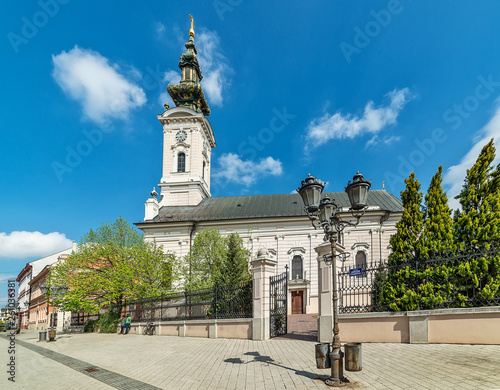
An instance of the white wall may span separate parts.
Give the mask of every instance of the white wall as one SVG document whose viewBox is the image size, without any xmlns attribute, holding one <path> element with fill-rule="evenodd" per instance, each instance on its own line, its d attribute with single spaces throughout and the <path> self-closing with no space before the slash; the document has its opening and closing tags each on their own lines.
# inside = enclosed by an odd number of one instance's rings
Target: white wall
<svg viewBox="0 0 500 390">
<path fill-rule="evenodd" d="M 314 248 L 323 242 L 324 234 L 322 230 L 314 230 L 308 218 L 304 217 L 262 218 L 240 220 L 210 221 L 198 223 L 193 238 L 202 231 L 208 228 L 218 229 L 222 235 L 238 232 L 254 259 L 261 246 L 271 251 L 277 261 L 276 274 L 284 272 L 287 264 L 291 273 L 291 262 L 294 253 L 300 253 L 304 259 L 303 268 L 306 273 L 306 279 L 310 281 L 306 295 L 306 311 L 311 312 L 317 312 L 317 260 Z M 387 260 L 390 235 L 395 233 L 395 224 L 400 217 L 400 213 L 393 213 L 389 219 L 380 226 L 380 219 L 384 212 L 379 210 L 374 210 L 366 213 L 356 228 L 347 228 L 344 235 L 345 250 L 352 253 L 345 265 L 351 269 L 354 265 L 354 252 L 357 248 L 356 243 L 366 243 L 368 247 L 368 260 L 380 261 L 380 252 L 383 260 Z M 187 222 L 173 222 L 164 224 L 160 223 L 140 228 L 144 231 L 146 240 L 154 240 L 166 250 L 175 252 L 178 257 L 184 257 L 189 251 L 189 233 L 193 223 Z"/>
</svg>

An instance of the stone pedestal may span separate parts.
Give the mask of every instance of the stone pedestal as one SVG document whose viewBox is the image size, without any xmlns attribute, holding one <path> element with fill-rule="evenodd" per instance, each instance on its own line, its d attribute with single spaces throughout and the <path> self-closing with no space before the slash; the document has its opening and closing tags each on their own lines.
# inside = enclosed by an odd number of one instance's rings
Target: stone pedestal
<svg viewBox="0 0 500 390">
<path fill-rule="evenodd" d="M 267 250 L 261 249 L 258 254 L 257 259 L 253 260 L 251 264 L 253 275 L 253 309 L 252 332 L 252 340 L 264 340 L 269 339 L 270 329 L 270 277 L 274 275 L 277 262 L 271 259 Z"/>
<path fill-rule="evenodd" d="M 410 344 L 428 344 L 428 316 L 412 316 L 414 315 L 408 317 L 409 321 L 409 326 Z"/>
<path fill-rule="evenodd" d="M 328 265 L 324 262 L 323 257 L 325 255 L 331 255 L 331 244 L 328 242 L 324 242 L 314 249 L 317 253 L 318 269 L 318 342 L 331 342 L 333 338 L 333 290 L 332 265 Z M 343 247 L 339 245 L 335 249 L 336 254 L 343 252 Z M 337 264 L 337 273 L 339 270 L 339 264 Z"/>
<path fill-rule="evenodd" d="M 318 271 L 318 338 L 318 342 L 331 342 L 333 337 L 333 309 L 332 302 L 333 297 L 332 290 L 332 266 L 326 264 L 323 260 L 323 255 L 327 255 L 331 253 L 330 242 L 324 242 L 314 249 L 317 251 Z"/>
</svg>

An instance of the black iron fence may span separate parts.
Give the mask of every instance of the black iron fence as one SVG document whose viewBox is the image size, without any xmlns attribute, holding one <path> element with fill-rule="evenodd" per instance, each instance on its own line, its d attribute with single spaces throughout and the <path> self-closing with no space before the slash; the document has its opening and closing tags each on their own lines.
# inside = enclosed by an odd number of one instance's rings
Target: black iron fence
<svg viewBox="0 0 500 390">
<path fill-rule="evenodd" d="M 474 307 L 500 305 L 500 247 L 494 245 L 488 249 L 475 248 L 464 250 L 457 250 L 438 253 L 431 260 L 421 261 L 414 259 L 397 264 L 388 265 L 385 261 L 369 264 L 360 270 L 356 268 L 350 269 L 346 264 L 342 265 L 338 274 L 339 286 L 339 313 L 346 313 L 434 309 L 443 308 Z"/>
<path fill-rule="evenodd" d="M 270 277 L 270 337 L 275 337 L 287 334 L 287 328 L 288 286 L 288 266 L 285 266 L 285 273 Z"/>
<path fill-rule="evenodd" d="M 239 284 L 223 286 L 215 286 L 211 288 L 182 292 L 173 294 L 163 295 L 157 298 L 140 300 L 126 303 L 124 312 L 127 316 L 131 316 L 133 321 L 167 321 L 197 319 L 219 319 L 252 318 L 253 314 L 252 293 L 252 281 Z"/>
<path fill-rule="evenodd" d="M 92 314 L 81 312 L 75 312 L 71 313 L 71 320 L 70 325 L 73 326 L 82 326 L 89 320 L 98 320 L 99 318 L 99 314 Z"/>
</svg>

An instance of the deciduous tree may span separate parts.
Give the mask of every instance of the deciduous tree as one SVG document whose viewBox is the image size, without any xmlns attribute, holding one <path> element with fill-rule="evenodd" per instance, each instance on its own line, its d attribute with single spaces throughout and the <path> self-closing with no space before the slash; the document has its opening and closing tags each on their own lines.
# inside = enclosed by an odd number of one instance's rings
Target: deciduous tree
<svg viewBox="0 0 500 390">
<path fill-rule="evenodd" d="M 195 237 L 193 244 L 185 260 L 183 271 L 185 278 L 185 286 L 186 290 L 205 288 L 213 285 L 221 267 L 226 254 L 226 249 L 224 240 L 217 229 L 205 229 Z"/>
<path fill-rule="evenodd" d="M 112 224 L 104 223 L 96 230 L 91 230 L 83 236 L 77 251 L 72 253 L 68 259 L 62 260 L 56 264 L 51 271 L 50 280 L 50 285 L 66 285 L 70 288 L 68 292 L 59 302 L 68 310 L 81 311 L 95 313 L 106 307 L 114 307 L 120 312 L 125 301 L 155 296 L 162 292 L 170 290 L 172 279 L 172 268 L 175 258 L 171 253 L 166 253 L 154 243 L 144 243 L 143 237 L 121 217 Z"/>
<path fill-rule="evenodd" d="M 250 280 L 250 276 L 248 263 L 249 257 L 249 252 L 244 247 L 242 239 L 238 234 L 234 233 L 224 238 L 220 235 L 219 231 L 212 229 L 207 229 L 197 235 L 190 251 L 186 258 L 184 269 L 185 279 L 185 288 L 189 290 L 208 287 L 238 283 Z"/>
</svg>

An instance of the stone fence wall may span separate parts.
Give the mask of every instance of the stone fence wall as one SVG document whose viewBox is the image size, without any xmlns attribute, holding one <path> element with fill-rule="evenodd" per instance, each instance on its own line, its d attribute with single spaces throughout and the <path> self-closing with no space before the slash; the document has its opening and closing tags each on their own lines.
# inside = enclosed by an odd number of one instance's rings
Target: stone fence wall
<svg viewBox="0 0 500 390">
<path fill-rule="evenodd" d="M 252 339 L 252 319 L 209 319 L 205 320 L 168 321 L 155 322 L 155 334 L 159 335 L 187 337 L 222 338 L 245 339 Z M 147 324 L 146 322 L 131 323 L 130 333 L 135 334 L 142 334 Z"/>
<path fill-rule="evenodd" d="M 340 333 L 342 342 L 382 342 L 405 343 L 440 343 L 463 344 L 491 344 L 500 345 L 500 306 L 493 307 L 463 308 L 414 311 L 408 312 L 394 312 L 343 314 L 339 316 Z M 330 335 L 324 334 L 320 336 L 322 342 L 332 341 Z"/>
</svg>

